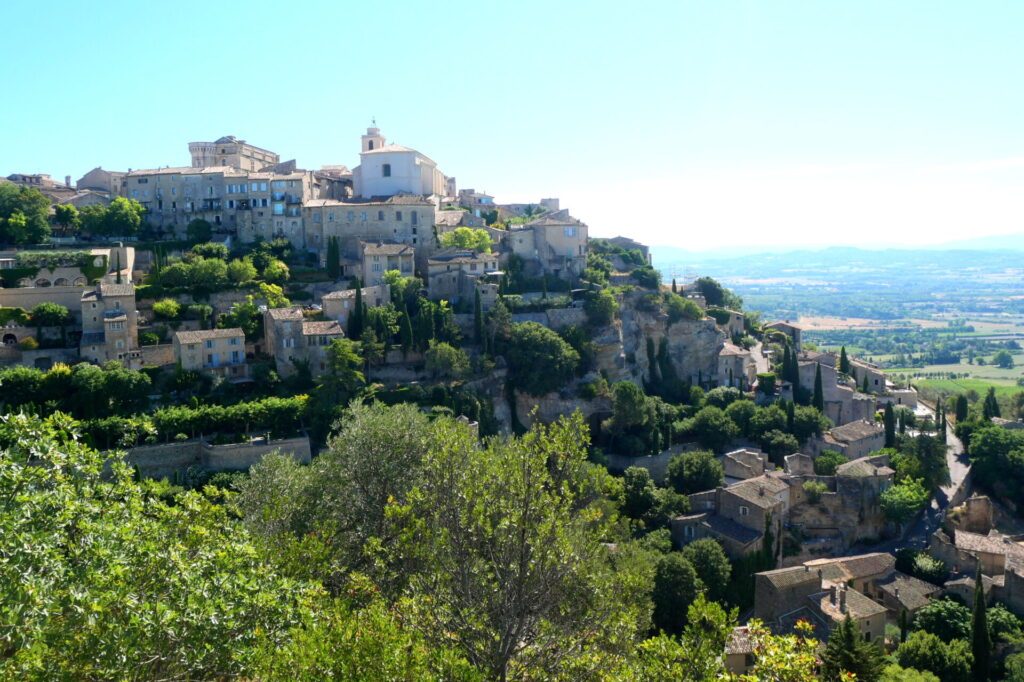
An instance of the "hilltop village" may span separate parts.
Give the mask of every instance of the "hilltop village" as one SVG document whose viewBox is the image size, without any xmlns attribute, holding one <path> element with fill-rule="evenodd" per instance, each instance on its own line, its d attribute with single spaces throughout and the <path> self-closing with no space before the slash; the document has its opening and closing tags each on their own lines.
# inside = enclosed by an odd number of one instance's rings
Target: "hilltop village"
<svg viewBox="0 0 1024 682">
<path fill-rule="evenodd" d="M 16 172 L 0 183 L 0 400 L 4 414 L 71 415 L 84 445 L 105 453 L 123 451 L 136 476 L 186 490 L 259 472 L 282 455 L 314 471 L 352 403 L 408 407 L 429 420 L 450 420 L 478 441 L 535 433 L 575 418 L 587 461 L 606 473 L 621 525 L 592 544 L 611 557 L 622 554 L 626 537 L 654 555 L 651 625 L 656 632 L 685 633 L 693 605 L 713 600 L 735 608 L 719 650 L 723 674 L 757 675 L 775 637 L 794 635 L 830 648 L 838 632 L 893 656 L 892 665 L 958 681 L 969 652 L 935 623 L 962 617 L 977 596 L 1019 636 L 1024 605 L 1024 550 L 1012 511 L 1016 492 L 986 468 L 982 495 L 974 493 L 964 449 L 972 435 L 995 459 L 1015 448 L 1020 424 L 955 405 L 927 405 L 868 361 L 805 346 L 799 324 L 763 319 L 713 278 L 663 282 L 647 247 L 626 236 L 593 239 L 586 223 L 553 198 L 507 205 L 481 190 L 461 188 L 426 154 L 392 142 L 373 126 L 360 139 L 358 163 L 308 170 L 234 136 L 187 144 L 191 165 L 114 171 L 96 167 L 75 182 Z M 1004 670 L 1016 654 L 1016 641 L 1001 630 L 991 643 L 992 670 Z M 492 671 L 507 671 L 512 653 L 498 664 L 473 662 Z"/>
</svg>

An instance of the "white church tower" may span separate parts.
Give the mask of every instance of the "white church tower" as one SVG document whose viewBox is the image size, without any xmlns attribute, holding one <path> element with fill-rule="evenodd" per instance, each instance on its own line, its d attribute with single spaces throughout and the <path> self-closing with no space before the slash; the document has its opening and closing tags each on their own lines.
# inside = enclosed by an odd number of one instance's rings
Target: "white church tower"
<svg viewBox="0 0 1024 682">
<path fill-rule="evenodd" d="M 361 153 L 372 151 L 379 150 L 385 146 L 386 142 L 385 137 L 380 134 L 380 129 L 374 126 L 368 128 L 366 134 L 362 135 L 362 144 Z"/>
</svg>

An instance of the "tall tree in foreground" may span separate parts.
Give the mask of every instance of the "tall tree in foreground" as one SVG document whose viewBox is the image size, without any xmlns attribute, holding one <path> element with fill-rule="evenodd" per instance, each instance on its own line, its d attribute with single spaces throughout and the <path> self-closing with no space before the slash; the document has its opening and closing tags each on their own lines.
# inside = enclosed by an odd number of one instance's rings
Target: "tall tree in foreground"
<svg viewBox="0 0 1024 682">
<path fill-rule="evenodd" d="M 820 363 L 818 363 L 816 367 L 812 400 L 812 406 L 821 412 L 824 412 L 824 397 L 822 376 Z"/>
<path fill-rule="evenodd" d="M 846 351 L 845 346 L 842 346 L 840 355 L 839 364 L 839 372 L 849 375 L 850 373 L 850 362 Z"/>
<path fill-rule="evenodd" d="M 972 630 L 972 644 L 973 662 L 972 666 L 973 680 L 977 682 L 985 682 L 989 679 L 990 663 L 990 658 L 992 650 L 992 643 L 987 620 L 986 605 L 982 576 L 979 564 L 975 579 L 975 592 L 971 626 Z"/>
<path fill-rule="evenodd" d="M 395 547 L 409 567 L 408 596 L 423 603 L 414 615 L 427 635 L 441 642 L 455 643 L 471 661 L 494 679 L 505 680 L 521 661 L 538 670 L 555 671 L 567 656 L 600 642 L 621 625 L 622 604 L 613 607 L 607 596 L 622 588 L 615 585 L 624 575 L 610 571 L 607 550 L 600 544 L 614 518 L 603 511 L 604 503 L 598 489 L 606 485 L 606 474 L 587 462 L 588 429 L 578 412 L 549 426 L 539 425 L 517 440 L 492 440 L 481 447 L 467 430 L 449 421 L 423 462 L 423 482 L 409 494 L 411 502 L 391 512 L 404 523 L 403 540 Z"/>
<path fill-rule="evenodd" d="M 995 393 L 995 387 L 989 387 L 983 403 L 983 418 L 987 421 L 995 417 L 1001 417 L 1001 412 Z"/>
<path fill-rule="evenodd" d="M 876 682 L 880 679 L 884 665 L 884 659 L 881 651 L 875 644 L 862 640 L 857 626 L 848 613 L 846 618 L 833 629 L 822 657 L 822 671 L 821 679 L 827 682 L 841 682 L 847 673 L 854 673 L 858 682 Z"/>
</svg>

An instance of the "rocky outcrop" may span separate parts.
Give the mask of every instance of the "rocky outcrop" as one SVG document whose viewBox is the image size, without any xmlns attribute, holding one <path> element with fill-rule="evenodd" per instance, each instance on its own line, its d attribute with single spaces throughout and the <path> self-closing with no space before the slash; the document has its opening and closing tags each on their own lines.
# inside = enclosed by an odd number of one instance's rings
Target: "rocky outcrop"
<svg viewBox="0 0 1024 682">
<path fill-rule="evenodd" d="M 633 294 L 625 299 L 620 307 L 621 329 L 620 333 L 626 369 L 631 379 L 639 383 L 649 376 L 649 363 L 647 351 L 647 340 L 651 338 L 657 350 L 662 338 L 667 338 L 669 356 L 678 377 L 696 384 L 700 381 L 712 381 L 718 374 L 718 356 L 727 339 L 725 334 L 710 317 L 699 320 L 681 320 L 669 325 L 668 315 L 660 311 L 652 312 L 638 307 L 639 296 Z"/>
<path fill-rule="evenodd" d="M 599 397 L 589 400 L 585 400 L 569 395 L 564 395 L 558 392 L 553 392 L 540 397 L 528 395 L 517 390 L 515 394 L 516 406 L 516 414 L 520 422 L 524 427 L 529 428 L 535 419 L 545 423 L 550 423 L 557 420 L 560 416 L 572 414 L 576 410 L 580 411 L 586 420 L 595 414 L 609 415 L 612 410 L 611 398 Z"/>
</svg>

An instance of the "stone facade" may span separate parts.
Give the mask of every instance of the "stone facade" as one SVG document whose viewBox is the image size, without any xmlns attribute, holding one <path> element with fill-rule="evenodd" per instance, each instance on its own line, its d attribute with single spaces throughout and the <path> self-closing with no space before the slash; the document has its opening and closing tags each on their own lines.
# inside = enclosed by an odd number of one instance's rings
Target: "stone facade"
<svg viewBox="0 0 1024 682">
<path fill-rule="evenodd" d="M 229 328 L 194 331 L 179 331 L 174 334 L 173 345 L 176 360 L 184 370 L 205 372 L 222 376 L 226 378 L 245 378 L 248 374 L 244 334 L 241 328 Z"/>
<path fill-rule="evenodd" d="M 310 439 L 303 437 L 276 440 L 256 439 L 248 443 L 216 445 L 197 439 L 181 442 L 136 447 L 128 450 L 127 461 L 137 468 L 142 476 L 149 478 L 174 478 L 189 472 L 246 471 L 268 454 L 274 452 L 280 452 L 291 456 L 301 463 L 309 463 L 311 459 Z"/>
</svg>

